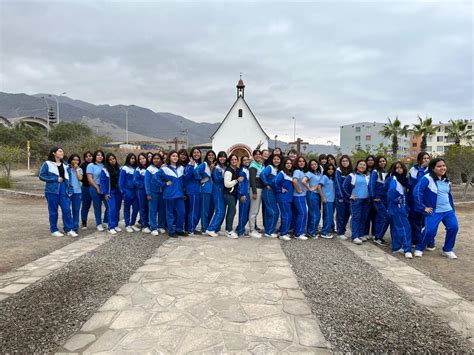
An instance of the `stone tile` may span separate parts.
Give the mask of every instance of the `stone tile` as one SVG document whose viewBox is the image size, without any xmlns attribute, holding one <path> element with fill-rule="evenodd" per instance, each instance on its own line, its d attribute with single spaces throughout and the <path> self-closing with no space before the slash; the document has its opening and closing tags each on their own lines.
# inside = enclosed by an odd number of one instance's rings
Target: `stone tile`
<svg viewBox="0 0 474 355">
<path fill-rule="evenodd" d="M 314 319 L 311 318 L 295 317 L 295 322 L 297 333 L 299 340 L 300 344 L 304 346 L 315 347 L 328 347 L 328 343 L 326 342 L 325 338 L 322 333 L 319 326 Z"/>
<path fill-rule="evenodd" d="M 289 317 L 281 316 L 267 318 L 254 320 L 248 322 L 242 326 L 242 333 L 248 335 L 276 340 L 293 341 L 293 337 L 294 331 L 290 324 Z"/>
<path fill-rule="evenodd" d="M 114 317 L 118 312 L 114 311 L 106 311 L 102 312 L 98 312 L 96 313 L 82 326 L 81 331 L 86 332 L 92 332 L 98 329 L 108 327 Z"/>
<path fill-rule="evenodd" d="M 76 334 L 68 340 L 64 346 L 64 348 L 70 351 L 75 351 L 80 349 L 84 347 L 92 342 L 96 339 L 95 335 L 89 334 Z"/>
<path fill-rule="evenodd" d="M 128 310 L 120 312 L 120 313 L 110 326 L 111 329 L 116 329 L 133 328 L 142 327 L 146 325 L 151 315 L 149 312 L 138 310 Z"/>
<path fill-rule="evenodd" d="M 223 333 L 224 343 L 227 350 L 231 351 L 246 350 L 248 347 L 248 342 L 246 337 L 240 334 L 227 333 Z"/>
<path fill-rule="evenodd" d="M 1 289 L 0 288 L 0 293 L 10 294 L 14 294 L 29 286 L 29 284 L 19 284 L 13 283 Z"/>
<path fill-rule="evenodd" d="M 280 307 L 273 305 L 258 304 L 248 303 L 242 303 L 242 306 L 245 312 L 251 320 L 262 318 L 270 316 L 277 315 L 281 313 L 281 307 Z"/>
<path fill-rule="evenodd" d="M 120 310 L 124 310 L 131 307 L 131 301 L 127 298 L 123 296 L 113 296 L 107 300 L 105 304 L 98 310 L 101 311 Z"/>
<path fill-rule="evenodd" d="M 201 352 L 211 347 L 216 346 L 223 342 L 223 338 L 220 332 L 217 332 L 202 328 L 197 327 L 192 329 L 187 332 L 177 353 L 180 354 L 186 354 L 192 352 Z"/>
<path fill-rule="evenodd" d="M 309 315 L 311 314 L 311 310 L 307 303 L 303 300 L 284 300 L 283 303 L 283 307 L 284 311 L 290 314 L 295 315 Z"/>
<path fill-rule="evenodd" d="M 120 342 L 127 333 L 126 329 L 120 329 L 118 330 L 108 330 L 102 335 L 85 350 L 83 354 L 93 354 L 91 353 L 110 351 Z"/>
</svg>

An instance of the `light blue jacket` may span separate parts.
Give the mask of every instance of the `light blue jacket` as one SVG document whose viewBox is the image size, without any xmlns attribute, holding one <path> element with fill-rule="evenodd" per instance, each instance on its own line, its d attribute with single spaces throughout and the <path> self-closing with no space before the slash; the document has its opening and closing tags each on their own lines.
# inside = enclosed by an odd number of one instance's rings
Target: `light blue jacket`
<svg viewBox="0 0 474 355">
<path fill-rule="evenodd" d="M 210 194 L 212 193 L 213 185 L 213 184 L 211 176 L 211 170 L 207 162 L 202 162 L 198 167 L 194 169 L 194 177 L 200 181 L 201 179 L 208 178 L 208 181 L 202 184 L 199 185 L 201 185 L 200 190 L 201 193 L 205 193 Z"/>
<path fill-rule="evenodd" d="M 162 193 L 162 189 L 163 185 L 158 177 L 155 177 L 159 170 L 160 169 L 153 165 L 150 165 L 146 170 L 144 177 L 144 182 L 145 190 L 147 195 L 150 196 L 154 193 Z"/>
<path fill-rule="evenodd" d="M 438 194 L 437 179 L 435 180 L 431 174 L 425 174 L 420 180 L 415 187 L 413 192 L 414 204 L 415 210 L 420 213 L 426 214 L 425 209 L 427 207 L 433 208 L 433 213 L 437 212 L 436 211 L 437 200 Z M 449 191 L 449 201 L 451 206 L 454 212 L 454 206 L 453 199 L 451 191 L 451 184 L 449 183 L 450 190 Z"/>
<path fill-rule="evenodd" d="M 60 194 L 60 186 L 58 181 L 59 177 L 59 171 L 58 167 L 56 163 L 48 160 L 44 162 L 40 170 L 39 177 L 40 180 L 46 182 L 45 187 L 45 193 Z M 64 172 L 64 181 L 66 184 L 66 192 L 69 193 L 69 180 L 68 165 L 63 162 Z"/>
</svg>

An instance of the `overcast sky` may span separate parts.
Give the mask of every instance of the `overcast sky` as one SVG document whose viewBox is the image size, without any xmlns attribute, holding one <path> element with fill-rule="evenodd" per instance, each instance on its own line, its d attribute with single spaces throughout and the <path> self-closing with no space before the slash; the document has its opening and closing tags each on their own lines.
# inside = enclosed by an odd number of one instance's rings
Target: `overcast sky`
<svg viewBox="0 0 474 355">
<path fill-rule="evenodd" d="M 235 87 L 241 71 L 246 85 L 246 100 L 269 135 L 289 140 L 293 135 L 292 115 L 297 118 L 297 134 L 313 143 L 339 142 L 339 125 L 362 121 L 382 121 L 397 115 L 407 123 L 414 122 L 417 114 L 432 116 L 435 122 L 458 118 L 473 118 L 473 9 L 471 1 L 381 1 L 257 2 L 205 2 L 37 1 L 1 0 L 0 90 L 13 93 L 67 92 L 69 97 L 99 104 L 134 104 L 162 112 L 171 112 L 196 121 L 220 122 L 236 98 Z"/>
</svg>

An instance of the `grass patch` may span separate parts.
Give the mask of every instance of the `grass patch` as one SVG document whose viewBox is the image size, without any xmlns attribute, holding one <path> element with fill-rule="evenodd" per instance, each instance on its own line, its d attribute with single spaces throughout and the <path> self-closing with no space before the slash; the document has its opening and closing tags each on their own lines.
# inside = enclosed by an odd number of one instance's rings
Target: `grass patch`
<svg viewBox="0 0 474 355">
<path fill-rule="evenodd" d="M 0 188 L 12 188 L 13 186 L 13 182 L 11 180 L 4 176 L 0 177 Z"/>
</svg>

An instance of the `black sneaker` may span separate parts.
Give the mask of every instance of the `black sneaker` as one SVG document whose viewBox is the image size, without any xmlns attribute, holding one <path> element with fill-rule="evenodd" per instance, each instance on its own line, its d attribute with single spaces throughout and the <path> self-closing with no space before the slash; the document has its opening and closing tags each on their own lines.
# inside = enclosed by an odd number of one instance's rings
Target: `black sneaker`
<svg viewBox="0 0 474 355">
<path fill-rule="evenodd" d="M 435 251 L 436 249 L 436 248 L 435 244 L 429 244 L 426 248 L 427 251 Z"/>
<path fill-rule="evenodd" d="M 374 239 L 374 243 L 378 244 L 379 245 L 387 245 L 387 242 L 383 239 Z"/>
<path fill-rule="evenodd" d="M 318 239 L 318 237 L 315 233 L 314 235 L 310 234 L 306 234 L 307 237 L 311 239 Z"/>
<path fill-rule="evenodd" d="M 188 233 L 187 233 L 183 231 L 184 232 L 177 232 L 177 235 L 180 236 L 188 236 Z"/>
<path fill-rule="evenodd" d="M 203 233 L 200 231 L 196 230 L 195 229 L 194 234 L 198 235 L 202 235 Z"/>
<path fill-rule="evenodd" d="M 169 237 L 174 238 L 178 238 L 178 237 L 177 233 L 169 233 L 169 235 L 168 233 Z"/>
</svg>

